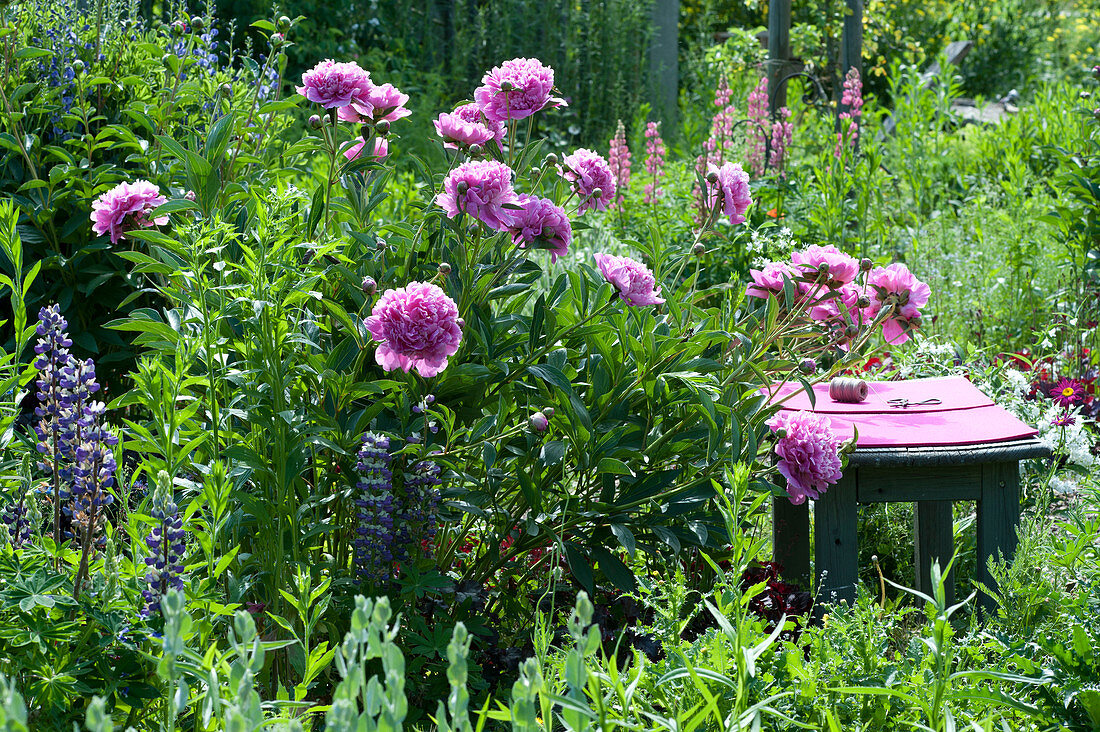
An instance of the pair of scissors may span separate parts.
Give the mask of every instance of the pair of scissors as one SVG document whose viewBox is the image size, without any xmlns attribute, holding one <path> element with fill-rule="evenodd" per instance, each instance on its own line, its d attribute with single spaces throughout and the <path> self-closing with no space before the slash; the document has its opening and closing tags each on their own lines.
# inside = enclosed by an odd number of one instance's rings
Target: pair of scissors
<svg viewBox="0 0 1100 732">
<path fill-rule="evenodd" d="M 938 405 L 942 403 L 940 399 L 936 398 L 932 398 L 917 402 L 912 402 L 904 398 L 895 398 L 886 401 L 890 406 L 896 408 L 907 408 L 911 406 L 915 406 Z"/>
</svg>

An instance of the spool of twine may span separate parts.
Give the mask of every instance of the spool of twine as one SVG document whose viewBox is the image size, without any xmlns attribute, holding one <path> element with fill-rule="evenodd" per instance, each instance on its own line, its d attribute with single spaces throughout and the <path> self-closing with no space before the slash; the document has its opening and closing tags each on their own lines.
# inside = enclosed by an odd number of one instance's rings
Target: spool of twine
<svg viewBox="0 0 1100 732">
<path fill-rule="evenodd" d="M 868 390 L 867 383 L 861 379 L 845 377 L 836 377 L 831 380 L 829 386 L 829 395 L 834 401 L 846 403 L 858 403 L 863 401 L 867 398 Z"/>
</svg>

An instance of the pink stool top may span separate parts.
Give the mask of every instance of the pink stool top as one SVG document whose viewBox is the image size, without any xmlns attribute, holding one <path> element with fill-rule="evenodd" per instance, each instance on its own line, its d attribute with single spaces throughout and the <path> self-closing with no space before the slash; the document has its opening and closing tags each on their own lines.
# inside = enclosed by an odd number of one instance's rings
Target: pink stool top
<svg viewBox="0 0 1100 732">
<path fill-rule="evenodd" d="M 899 381 L 868 381 L 868 398 L 862 403 L 843 403 L 834 401 L 829 395 L 828 382 L 814 385 L 815 404 L 811 405 L 810 398 L 800 382 L 788 382 L 778 385 L 770 393 L 770 404 L 782 401 L 781 410 L 808 411 L 830 417 L 833 433 L 842 439 L 852 438 L 854 427 L 858 428 L 857 447 L 915 447 L 982 444 L 1020 439 L 1037 435 L 1037 430 L 1024 423 L 999 406 L 962 376 Z M 919 404 L 937 398 L 939 403 Z M 909 404 L 904 407 L 893 404 Z"/>
</svg>

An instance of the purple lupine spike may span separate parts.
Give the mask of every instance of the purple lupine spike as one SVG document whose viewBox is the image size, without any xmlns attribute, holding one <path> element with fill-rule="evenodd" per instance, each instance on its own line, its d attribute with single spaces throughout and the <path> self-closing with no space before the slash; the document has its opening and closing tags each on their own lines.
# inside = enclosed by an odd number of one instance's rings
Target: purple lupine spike
<svg viewBox="0 0 1100 732">
<path fill-rule="evenodd" d="M 73 501 L 73 522 L 81 536 L 91 536 L 87 541 L 92 541 L 104 524 L 104 508 L 114 502 L 109 489 L 113 486 L 117 465 L 112 448 L 118 444 L 118 439 L 105 425 L 103 420 L 106 409 L 103 402 L 92 402 L 85 407 L 84 415 L 79 421 L 83 439 L 75 448 L 76 463 L 73 467 L 72 497 Z"/>
<path fill-rule="evenodd" d="M 148 618 L 160 609 L 161 599 L 169 589 L 182 590 L 184 586 L 183 577 L 183 559 L 186 549 L 186 537 L 178 509 L 172 498 L 171 480 L 166 472 L 161 471 L 158 476 L 151 515 L 157 521 L 144 541 L 150 552 L 150 556 L 144 559 L 147 566 L 146 581 L 147 586 L 141 591 L 146 602 L 141 612 L 142 618 Z"/>
<path fill-rule="evenodd" d="M 38 370 L 37 389 L 38 407 L 34 410 L 37 420 L 34 428 L 38 441 L 36 447 L 41 457 L 38 463 L 39 469 L 47 473 L 51 485 L 54 511 L 53 538 L 59 544 L 61 540 L 61 506 L 68 496 L 68 488 L 72 479 L 74 436 L 80 431 L 77 423 L 81 416 L 82 405 L 75 404 L 73 396 L 64 385 L 73 382 L 77 362 L 70 352 L 72 342 L 66 331 L 68 325 L 57 304 L 41 308 L 36 331 L 39 337 L 34 348 L 36 355 L 34 366 Z"/>
<path fill-rule="evenodd" d="M 0 513 L 0 521 L 7 526 L 13 548 L 19 549 L 31 539 L 31 519 L 27 504 L 28 496 L 26 490 L 19 496 L 17 501 L 5 507 Z"/>
<path fill-rule="evenodd" d="M 391 456 L 389 452 L 390 443 L 388 437 L 368 432 L 362 439 L 363 444 L 358 454 L 357 470 L 361 477 L 357 485 L 360 493 L 355 502 L 358 508 L 358 518 L 357 537 L 354 541 L 356 567 L 360 577 L 365 580 L 377 582 L 392 577 L 392 564 L 396 558 L 394 551 L 394 519 L 396 505 L 392 489 Z"/>
<path fill-rule="evenodd" d="M 75 449 L 72 492 L 73 504 L 72 516 L 74 528 L 80 542 L 81 558 L 74 584 L 74 598 L 78 598 L 84 581 L 88 573 L 89 564 L 105 521 L 106 508 L 113 503 L 114 498 L 110 491 L 114 481 L 117 465 L 112 448 L 118 444 L 118 439 L 106 426 L 104 420 L 106 408 L 103 402 L 91 402 L 84 407 L 84 413 L 79 422 L 81 440 Z"/>
<path fill-rule="evenodd" d="M 402 543 L 405 550 L 429 543 L 434 539 L 438 528 L 438 510 L 441 499 L 441 469 L 438 463 L 429 458 L 415 463 L 405 475 L 405 505 L 402 514 L 401 538 L 406 539 Z"/>
</svg>

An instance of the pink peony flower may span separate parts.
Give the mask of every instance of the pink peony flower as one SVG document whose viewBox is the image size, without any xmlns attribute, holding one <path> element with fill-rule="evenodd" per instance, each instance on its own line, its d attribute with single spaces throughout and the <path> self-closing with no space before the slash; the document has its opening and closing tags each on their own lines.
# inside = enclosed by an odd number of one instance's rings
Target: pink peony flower
<svg viewBox="0 0 1100 732">
<path fill-rule="evenodd" d="M 638 306 L 657 305 L 666 301 L 659 297 L 661 291 L 655 288 L 655 277 L 645 265 L 630 258 L 597 253 L 594 257 L 599 269 L 607 281 L 619 291 L 619 297 L 629 305 Z"/>
<path fill-rule="evenodd" d="M 810 290 L 806 290 L 802 293 L 811 303 L 809 310 L 810 317 L 815 321 L 845 326 L 856 321 L 855 317 L 858 313 L 857 302 L 863 290 L 853 283 L 847 283 L 835 288 L 827 287 L 823 285 L 809 285 Z M 804 283 L 801 287 L 807 287 Z"/>
<path fill-rule="evenodd" d="M 436 198 L 436 203 L 445 210 L 449 218 L 454 218 L 461 213 L 466 213 L 478 219 L 491 228 L 500 231 L 508 229 L 516 219 L 516 211 L 503 207 L 507 204 L 518 204 L 518 197 L 511 186 L 512 169 L 496 161 L 471 161 L 459 165 L 450 172 L 444 182 L 444 189 Z"/>
<path fill-rule="evenodd" d="M 551 96 L 554 85 L 554 71 L 536 59 L 516 58 L 495 67 L 482 78 L 482 86 L 475 90 L 475 101 L 487 118 L 498 121 L 515 120 L 526 118 L 548 106 L 565 106 L 564 100 Z M 511 91 L 504 91 L 501 87 L 508 87 Z"/>
<path fill-rule="evenodd" d="M 749 187 L 749 180 L 748 175 L 742 168 L 740 164 L 732 163 L 725 163 L 720 168 L 711 163 L 708 167 L 708 174 L 715 173 L 718 177 L 717 182 L 712 184 L 708 182 L 708 208 L 713 210 L 720 197 L 721 214 L 728 216 L 731 225 L 739 224 L 745 221 L 744 214 L 752 203 Z"/>
<path fill-rule="evenodd" d="M 147 217 L 156 208 L 167 201 L 157 186 L 147 180 L 138 180 L 131 183 L 123 182 L 98 197 L 93 203 L 90 217 L 93 222 L 93 231 L 100 236 L 109 232 L 112 243 L 116 243 L 126 232 L 134 229 L 165 225 L 169 220 L 166 215 L 152 220 Z"/>
<path fill-rule="evenodd" d="M 337 63 L 330 60 L 324 60 L 302 76 L 303 85 L 295 89 L 308 100 L 329 109 L 348 106 L 354 98 L 365 96 L 373 86 L 369 73 L 354 63 Z"/>
<path fill-rule="evenodd" d="M 375 137 L 373 157 L 381 160 L 387 157 L 389 152 L 389 144 L 387 139 L 383 137 Z M 349 160 L 354 160 L 359 157 L 366 142 L 365 138 L 359 136 L 357 143 L 344 152 L 344 156 Z"/>
<path fill-rule="evenodd" d="M 386 372 L 399 368 L 407 373 L 414 368 L 423 377 L 433 377 L 447 367 L 449 357 L 457 351 L 462 338 L 456 303 L 439 287 L 433 284 L 413 282 L 403 288 L 386 290 L 373 308 L 371 316 L 363 322 L 374 340 L 380 342 L 376 352 L 376 360 Z"/>
<path fill-rule="evenodd" d="M 785 429 L 785 435 L 776 441 L 775 452 L 778 458 L 777 469 L 787 479 L 787 490 L 791 504 L 800 505 L 808 498 L 816 500 L 824 494 L 829 485 L 836 483 L 842 476 L 842 466 L 839 454 L 839 443 L 831 430 L 829 417 L 802 411 L 796 413 L 780 412 L 768 422 L 773 432 Z"/>
<path fill-rule="evenodd" d="M 470 104 L 462 105 L 455 109 L 454 114 L 464 121 L 476 123 L 484 125 L 492 134 L 493 138 L 497 139 L 499 149 L 503 152 L 503 142 L 505 133 L 504 124 L 499 120 L 493 120 L 486 117 L 479 106 L 475 102 Z"/>
<path fill-rule="evenodd" d="M 799 272 L 787 262 L 770 262 L 761 270 L 749 270 L 753 282 L 747 286 L 747 296 L 765 299 L 773 294 L 778 295 L 784 292 L 784 279 L 794 280 L 799 276 Z"/>
<path fill-rule="evenodd" d="M 570 221 L 564 210 L 548 199 L 525 194 L 519 194 L 519 204 L 523 207 L 523 211 L 517 211 L 515 220 L 511 228 L 514 242 L 524 249 L 529 244 L 550 250 L 552 262 L 556 262 L 557 258 L 566 254 L 572 238 L 572 230 Z"/>
<path fill-rule="evenodd" d="M 809 281 L 826 285 L 835 288 L 854 281 L 859 271 L 859 261 L 831 245 L 824 246 L 812 245 L 803 251 L 792 254 L 791 261 L 801 273 L 802 277 Z"/>
<path fill-rule="evenodd" d="M 558 171 L 566 180 L 571 182 L 573 190 L 581 197 L 579 212 L 583 214 L 586 210 L 593 209 L 600 211 L 606 210 L 616 191 L 615 179 L 607 162 L 602 156 L 590 150 L 582 148 L 565 157 Z"/>
<path fill-rule="evenodd" d="M 878 318 L 884 309 L 887 313 L 886 319 L 883 323 L 883 336 L 887 342 L 895 345 L 905 343 L 909 338 L 908 329 L 919 324 L 920 315 L 919 308 L 927 304 L 930 296 L 930 287 L 916 278 L 903 263 L 895 263 L 885 267 L 878 267 L 870 272 L 868 278 L 868 293 L 870 304 L 864 311 L 866 319 Z"/>
<path fill-rule="evenodd" d="M 495 137 L 494 133 L 485 125 L 480 122 L 464 120 L 458 113 L 441 113 L 434 123 L 437 133 L 444 141 L 444 148 L 459 149 L 467 148 L 472 145 L 483 145 Z"/>
<path fill-rule="evenodd" d="M 369 122 L 376 124 L 384 120 L 392 123 L 411 114 L 411 111 L 404 106 L 409 101 L 409 96 L 403 93 L 390 83 L 379 85 L 372 85 L 367 91 L 355 95 L 349 104 L 339 109 L 338 116 L 340 120 L 354 123 Z"/>
</svg>

